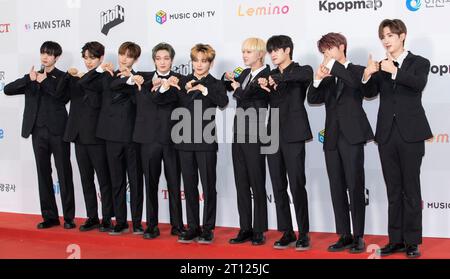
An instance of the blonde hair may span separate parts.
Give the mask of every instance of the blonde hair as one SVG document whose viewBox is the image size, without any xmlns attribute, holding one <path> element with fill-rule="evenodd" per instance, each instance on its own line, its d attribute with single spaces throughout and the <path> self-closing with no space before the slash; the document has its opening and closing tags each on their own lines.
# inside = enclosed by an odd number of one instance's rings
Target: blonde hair
<svg viewBox="0 0 450 279">
<path fill-rule="evenodd" d="M 266 42 L 262 39 L 254 37 L 250 38 L 247 38 L 242 44 L 242 51 L 246 50 L 249 51 L 255 51 L 262 52 L 263 55 L 262 60 L 263 64 L 264 62 L 264 58 L 267 51 L 266 50 Z"/>
<path fill-rule="evenodd" d="M 203 53 L 206 57 L 207 61 L 211 63 L 214 61 L 216 53 L 214 49 L 208 44 L 197 44 L 193 47 L 192 47 L 190 55 L 192 61 L 194 61 L 199 53 Z"/>
</svg>

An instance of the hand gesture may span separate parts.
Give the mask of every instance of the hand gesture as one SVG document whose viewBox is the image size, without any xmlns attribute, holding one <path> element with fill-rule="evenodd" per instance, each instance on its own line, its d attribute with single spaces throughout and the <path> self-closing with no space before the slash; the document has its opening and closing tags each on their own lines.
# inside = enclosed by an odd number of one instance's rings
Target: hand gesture
<svg viewBox="0 0 450 279">
<path fill-rule="evenodd" d="M 76 77 L 78 74 L 78 69 L 71 67 L 73 68 L 69 68 L 67 72 L 72 76 Z"/>
<path fill-rule="evenodd" d="M 197 90 L 202 92 L 203 93 L 206 89 L 206 87 L 205 86 L 201 84 L 198 84 L 193 87 L 191 85 L 191 90 L 190 88 L 187 92 L 189 93 L 193 91 L 197 91 Z"/>
<path fill-rule="evenodd" d="M 31 71 L 30 69 L 29 76 L 31 81 L 36 81 L 37 77 L 37 73 L 34 68 L 34 66 L 32 66 Z"/>
<path fill-rule="evenodd" d="M 273 76 L 269 76 L 268 82 L 269 80 L 269 85 L 275 89 L 276 90 L 278 85 L 274 80 L 272 77 Z"/>
<path fill-rule="evenodd" d="M 47 72 L 46 74 L 45 69 L 43 73 L 38 73 L 37 76 L 36 80 L 38 83 L 42 83 L 47 77 Z"/>
<path fill-rule="evenodd" d="M 394 74 L 397 72 L 397 68 L 394 64 L 394 59 L 391 54 L 387 52 L 386 54 L 387 56 L 387 60 L 383 60 L 381 63 L 381 70 L 389 73 Z"/>
<path fill-rule="evenodd" d="M 235 76 L 234 73 L 230 72 L 226 72 L 225 74 L 225 78 L 230 81 L 234 81 L 235 80 Z"/>
<path fill-rule="evenodd" d="M 364 80 L 367 81 L 370 77 L 373 74 L 379 71 L 380 67 L 379 63 L 378 62 L 373 60 L 371 54 L 369 54 L 369 58 L 368 61 L 367 66 L 364 71 Z"/>
<path fill-rule="evenodd" d="M 112 63 L 105 63 L 100 66 L 103 70 L 104 71 L 110 73 L 111 76 L 114 76 L 114 67 Z"/>
<path fill-rule="evenodd" d="M 320 64 L 318 68 L 315 77 L 316 80 L 322 80 L 327 77 L 330 76 L 330 70 L 323 64 Z"/>
<path fill-rule="evenodd" d="M 137 86 L 139 91 L 141 91 L 142 85 L 144 82 L 144 78 L 140 75 L 134 75 L 132 78 L 134 82 Z"/>
<path fill-rule="evenodd" d="M 268 87 L 269 82 L 268 81 L 266 78 L 259 78 L 258 81 L 259 86 L 264 90 L 270 93 L 271 91 Z"/>
<path fill-rule="evenodd" d="M 233 80 L 231 84 L 231 86 L 233 89 L 234 90 L 235 90 L 240 87 L 240 83 L 234 80 Z"/>
<path fill-rule="evenodd" d="M 181 90 L 180 86 L 178 85 L 179 81 L 179 79 L 175 76 L 171 76 L 168 80 L 170 86 L 177 88 L 179 90 Z"/>
<path fill-rule="evenodd" d="M 121 69 L 119 73 L 116 75 L 119 76 L 121 78 L 125 77 L 129 77 L 133 74 L 131 74 L 131 70 L 127 68 L 123 68 L 125 69 Z"/>
<path fill-rule="evenodd" d="M 193 80 L 189 81 L 187 84 L 186 82 L 185 88 L 187 91 L 188 92 L 193 88 L 192 83 L 196 81 L 197 80 Z"/>
</svg>

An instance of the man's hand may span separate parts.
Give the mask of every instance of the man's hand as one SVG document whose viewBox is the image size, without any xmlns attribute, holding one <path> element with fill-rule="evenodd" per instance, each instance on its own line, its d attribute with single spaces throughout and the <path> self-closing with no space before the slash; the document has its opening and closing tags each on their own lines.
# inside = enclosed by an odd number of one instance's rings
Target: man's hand
<svg viewBox="0 0 450 279">
<path fill-rule="evenodd" d="M 83 77 L 85 73 L 83 72 L 78 72 L 78 74 L 76 75 L 78 78 L 82 78 Z"/>
<path fill-rule="evenodd" d="M 394 60 L 390 53 L 387 53 L 387 60 L 383 60 L 381 63 L 381 70 L 392 74 L 396 74 L 397 72 L 397 67 L 393 64 Z"/>
<path fill-rule="evenodd" d="M 266 78 L 259 78 L 258 81 L 258 83 L 261 88 L 269 93 L 272 91 L 268 88 L 269 81 L 268 83 L 268 80 Z"/>
<path fill-rule="evenodd" d="M 69 68 L 67 72 L 72 76 L 76 77 L 77 76 L 79 72 L 78 73 L 78 69 L 71 67 L 73 68 Z"/>
<path fill-rule="evenodd" d="M 363 77 L 364 81 L 367 81 L 371 76 L 373 74 L 379 71 L 380 66 L 378 62 L 373 60 L 371 54 L 369 54 L 369 58 L 368 61 L 367 66 L 364 71 L 364 75 Z"/>
<path fill-rule="evenodd" d="M 235 90 L 241 86 L 240 83 L 234 80 L 233 80 L 231 84 L 231 86 L 233 89 L 234 90 Z"/>
<path fill-rule="evenodd" d="M 235 76 L 234 73 L 230 72 L 226 72 L 225 74 L 225 78 L 230 81 L 234 81 L 235 80 Z"/>
<path fill-rule="evenodd" d="M 187 84 L 186 82 L 185 88 L 188 93 L 189 93 L 192 88 L 193 88 L 192 83 L 195 82 L 196 82 L 196 80 L 193 80 L 189 81 Z"/>
<path fill-rule="evenodd" d="M 191 85 L 191 90 L 190 88 L 187 92 L 189 93 L 193 91 L 197 91 L 198 90 L 202 92 L 202 94 L 205 92 L 206 88 L 205 86 L 201 84 L 198 84 L 193 87 Z"/>
<path fill-rule="evenodd" d="M 34 68 L 34 66 L 32 66 L 31 71 L 30 69 L 29 76 L 31 81 L 36 81 L 37 77 L 37 73 Z"/>
<path fill-rule="evenodd" d="M 178 90 L 182 90 L 181 89 L 179 85 L 179 79 L 175 76 L 171 76 L 168 80 L 169 85 L 178 89 Z"/>
<path fill-rule="evenodd" d="M 142 85 L 144 82 L 144 78 L 140 75 L 134 75 L 132 78 L 134 82 L 137 86 L 139 91 L 141 91 Z"/>
<path fill-rule="evenodd" d="M 330 76 L 330 71 L 324 64 L 320 64 L 316 72 L 315 79 L 316 80 L 322 80 L 327 77 Z"/>
<path fill-rule="evenodd" d="M 110 73 L 111 76 L 114 76 L 114 67 L 112 63 L 105 63 L 100 66 L 103 70 L 104 71 Z"/>
<path fill-rule="evenodd" d="M 130 69 L 126 68 L 122 69 L 121 69 L 119 73 L 116 75 L 121 78 L 126 77 L 130 77 L 132 74 Z"/>
<path fill-rule="evenodd" d="M 152 79 L 152 83 L 153 87 L 152 86 L 151 92 L 155 92 L 162 84 L 162 80 L 161 78 L 157 78 L 153 80 Z"/>
<path fill-rule="evenodd" d="M 36 81 L 39 83 L 41 83 L 47 78 L 47 74 L 44 70 L 44 73 L 39 73 L 38 72 L 37 77 Z"/>
<path fill-rule="evenodd" d="M 271 75 L 270 77 L 269 75 L 269 77 L 268 81 L 270 86 L 274 88 L 276 90 L 278 85 L 274 80 Z"/>
</svg>

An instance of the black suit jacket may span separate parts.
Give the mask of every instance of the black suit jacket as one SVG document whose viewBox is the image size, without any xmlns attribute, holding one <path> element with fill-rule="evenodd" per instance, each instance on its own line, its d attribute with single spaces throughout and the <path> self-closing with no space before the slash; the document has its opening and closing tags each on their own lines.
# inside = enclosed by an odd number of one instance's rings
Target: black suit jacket
<svg viewBox="0 0 450 279">
<path fill-rule="evenodd" d="M 102 95 L 102 104 L 97 129 L 97 137 L 110 141 L 127 143 L 132 142 L 133 133 L 136 115 L 135 85 L 130 85 L 126 84 L 128 77 L 121 78 L 117 77 L 118 71 L 116 71 L 113 77 L 108 73 L 96 73 L 97 75 L 101 75 L 103 92 Z"/>
<path fill-rule="evenodd" d="M 22 137 L 28 138 L 32 132 L 36 122 L 39 109 L 45 116 L 45 125 L 52 134 L 62 136 L 65 130 L 68 114 L 65 106 L 70 98 L 66 91 L 63 96 L 56 97 L 56 86 L 64 74 L 65 73 L 56 68 L 51 72 L 47 73 L 47 78 L 40 84 L 36 81 L 31 81 L 28 74 L 21 78 L 5 86 L 4 91 L 5 95 L 14 95 L 25 94 L 25 104 L 22 127 Z"/>
<path fill-rule="evenodd" d="M 259 114 L 259 109 L 267 109 L 268 105 L 269 94 L 259 86 L 258 81 L 259 78 L 268 78 L 270 71 L 270 67 L 266 65 L 265 69 L 260 72 L 246 85 L 245 89 L 241 89 L 246 78 L 251 72 L 250 68 L 245 69 L 236 80 L 242 85 L 235 90 L 234 91 L 233 96 L 236 100 L 237 104 L 237 108 L 240 108 L 246 111 L 246 113 L 251 114 L 247 109 L 251 108 L 255 109 L 256 114 L 252 113 L 251 112 L 252 118 L 248 117 L 245 117 L 245 129 L 238 129 L 237 122 L 237 115 L 234 119 L 233 131 L 235 134 L 254 135 L 259 135 L 260 127 L 265 127 L 265 114 Z M 233 91 L 231 85 L 231 81 L 224 81 L 228 91 Z M 257 129 L 249 129 L 250 125 Z"/>
<path fill-rule="evenodd" d="M 281 73 L 278 68 L 271 71 L 270 76 L 277 82 L 278 86 L 276 90 L 272 88 L 271 93 L 269 93 L 271 108 L 279 108 L 279 117 L 280 137 L 286 142 L 297 142 L 312 139 L 312 135 L 308 118 L 304 103 L 306 96 L 307 89 L 313 78 L 313 71 L 310 65 L 301 66 L 297 63 L 293 62 Z M 268 128 L 270 134 L 271 132 L 272 111 L 270 114 Z"/>
<path fill-rule="evenodd" d="M 362 103 L 364 96 L 361 87 L 361 81 L 364 71 L 364 67 L 350 63 L 347 69 L 340 63 L 336 61 L 330 72 L 332 76 L 324 78 L 317 89 L 311 84 L 308 90 L 308 102 L 312 104 L 318 104 L 325 103 L 326 111 L 325 136 L 324 149 L 332 150 L 336 149 L 339 132 L 341 132 L 350 144 L 357 144 L 364 143 L 370 140 L 374 137 L 371 127 L 364 110 L 363 111 Z M 338 97 L 338 86 L 336 83 L 336 77 L 340 78 L 343 82 L 342 90 Z"/>
<path fill-rule="evenodd" d="M 63 96 L 65 92 L 69 92 L 71 102 L 68 120 L 64 135 L 64 140 L 70 142 L 78 142 L 82 144 L 101 144 L 105 141 L 96 137 L 97 126 L 101 105 L 102 83 L 100 75 L 96 74 L 94 69 L 85 74 L 82 78 L 74 77 L 67 72 L 58 84 L 56 92 L 58 96 Z"/>
<path fill-rule="evenodd" d="M 135 90 L 137 110 L 136 115 L 136 119 L 133 138 L 134 141 L 140 143 L 149 143 L 158 142 L 162 144 L 172 144 L 171 135 L 171 130 L 174 123 L 171 119 L 171 112 L 177 107 L 178 101 L 178 89 L 173 87 L 161 94 L 158 89 L 156 92 L 150 92 L 153 86 L 152 79 L 155 73 L 156 72 L 150 72 L 148 73 L 141 73 L 145 80 L 145 81 L 140 92 L 137 88 Z M 175 76 L 181 80 L 182 80 L 182 76 L 174 72 L 170 72 L 170 76 Z"/>
<path fill-rule="evenodd" d="M 215 113 L 211 116 L 211 120 L 207 120 L 203 119 L 204 112 L 208 109 L 212 109 L 225 107 L 229 101 L 226 92 L 226 88 L 222 81 L 216 79 L 210 74 L 200 80 L 201 84 L 208 88 L 208 95 L 204 96 L 200 91 L 192 91 L 188 93 L 185 89 L 186 83 L 192 80 L 199 80 L 192 74 L 186 77 L 181 84 L 181 90 L 178 95 L 179 97 L 179 107 L 187 109 L 190 114 L 190 130 L 188 131 L 183 130 L 182 135 L 186 132 L 190 134 L 190 139 L 187 143 L 186 141 L 176 142 L 175 148 L 179 150 L 190 151 L 218 151 L 217 137 L 213 142 L 206 142 L 203 136 L 203 132 L 208 124 L 212 124 L 212 131 L 213 135 L 216 135 L 215 122 Z M 198 123 L 194 114 L 194 105 L 197 100 L 202 108 L 201 123 Z M 201 125 L 202 136 L 200 140 L 196 142 L 194 138 L 195 126 Z M 179 118 L 183 121 L 182 117 Z"/>
<path fill-rule="evenodd" d="M 379 92 L 380 96 L 380 102 L 378 114 L 375 141 L 380 144 L 384 143 L 388 140 L 394 118 L 395 117 L 400 133 L 403 139 L 408 142 L 419 142 L 430 138 L 433 136 L 421 101 L 422 97 L 422 93 L 426 85 L 430 68 L 430 63 L 427 59 L 409 52 L 398 71 L 395 80 L 392 80 L 392 74 L 382 71 L 376 72 L 362 88 L 367 91 L 366 96 L 376 96 Z"/>
</svg>

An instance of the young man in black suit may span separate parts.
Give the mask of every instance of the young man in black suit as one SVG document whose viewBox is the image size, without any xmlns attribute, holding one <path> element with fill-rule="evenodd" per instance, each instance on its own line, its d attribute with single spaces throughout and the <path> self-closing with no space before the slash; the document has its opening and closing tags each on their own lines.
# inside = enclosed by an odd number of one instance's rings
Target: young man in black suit
<svg viewBox="0 0 450 279">
<path fill-rule="evenodd" d="M 229 240 L 229 244 L 239 244 L 250 240 L 253 245 L 263 245 L 265 241 L 264 233 L 268 228 L 267 212 L 266 172 L 265 154 L 261 151 L 260 128 L 265 129 L 265 117 L 268 104 L 267 92 L 258 85 L 258 78 L 268 78 L 270 71 L 270 67 L 264 64 L 264 58 L 266 54 L 266 44 L 264 40 L 257 38 L 248 38 L 243 42 L 242 53 L 244 64 L 248 67 L 235 80 L 234 73 L 225 73 L 227 90 L 232 91 L 237 103 L 237 107 L 233 130 L 232 156 L 237 195 L 237 200 L 240 223 L 240 230 L 237 236 Z M 252 219 L 252 194 L 254 202 L 254 213 Z"/>
<path fill-rule="evenodd" d="M 324 56 L 323 62 L 317 70 L 313 83 L 308 90 L 308 102 L 312 104 L 320 104 L 325 103 L 326 113 L 324 150 L 332 200 L 335 217 L 336 231 L 340 236 L 339 240 L 327 249 L 331 252 L 337 252 L 349 249 L 349 253 L 361 253 L 365 251 L 364 235 L 365 215 L 365 187 L 364 164 L 364 144 L 373 138 L 373 133 L 366 115 L 362 106 L 364 96 L 361 87 L 361 80 L 364 70 L 363 66 L 356 65 L 347 60 L 346 54 L 347 50 L 347 39 L 340 33 L 327 33 L 318 42 L 318 49 Z M 353 227 L 353 237 L 351 233 L 351 222 Z"/>
<path fill-rule="evenodd" d="M 188 230 L 179 237 L 178 241 L 182 243 L 192 243 L 196 238 L 200 244 L 211 244 L 214 238 L 213 231 L 215 227 L 217 202 L 216 181 L 216 175 L 217 153 L 218 147 L 215 128 L 215 113 L 217 107 L 225 107 L 228 103 L 225 86 L 222 81 L 216 79 L 209 73 L 215 57 L 215 51 L 210 45 L 198 44 L 191 49 L 191 58 L 193 65 L 193 74 L 188 75 L 182 83 L 182 90 L 179 94 L 179 108 L 175 110 L 172 119 L 183 118 L 172 128 L 172 138 L 179 153 L 186 200 Z M 203 190 L 204 205 L 203 216 L 203 226 L 201 230 L 199 216 L 199 201 L 198 180 L 199 173 Z"/>
<path fill-rule="evenodd" d="M 170 222 L 172 226 L 171 234 L 179 236 L 184 230 L 182 215 L 181 194 L 180 186 L 181 174 L 178 154 L 171 139 L 171 131 L 173 124 L 171 113 L 177 107 L 178 101 L 180 75 L 171 71 L 175 51 L 171 45 L 166 43 L 159 43 L 152 49 L 152 57 L 157 71 L 141 74 L 147 80 L 142 85 L 142 90 L 136 89 L 136 97 L 137 109 L 133 140 L 140 144 L 142 166 L 145 178 L 147 217 L 147 228 L 144 233 L 144 239 L 154 239 L 160 235 L 158 224 L 158 188 L 161 172 L 161 163 L 164 162 L 164 171 L 167 184 L 169 202 Z"/>
<path fill-rule="evenodd" d="M 426 86 L 431 63 L 427 59 L 407 51 L 404 47 L 407 30 L 406 25 L 399 19 L 381 21 L 378 31 L 379 37 L 387 53 L 387 58 L 379 63 L 369 58 L 368 66 L 365 70 L 363 79 L 364 87 L 370 96 L 380 95 L 380 101 L 375 139 L 378 145 L 383 173 L 386 184 L 389 204 L 388 223 L 389 243 L 379 251 L 381 256 L 387 256 L 393 253 L 406 252 L 407 257 L 415 258 L 420 256 L 419 246 L 422 242 L 422 202 L 420 184 L 420 169 L 425 150 L 425 140 L 433 136 L 421 102 L 423 90 Z"/>
<path fill-rule="evenodd" d="M 22 132 L 22 136 L 27 139 L 31 134 L 37 169 L 41 212 L 42 212 L 43 222 L 38 224 L 37 229 L 44 229 L 60 225 L 52 178 L 51 156 L 53 155 L 57 171 L 62 200 L 65 230 L 77 227 L 74 222 L 75 213 L 74 190 L 70 157 L 70 143 L 64 142 L 63 137 L 68 115 L 65 106 L 69 100 L 68 91 L 61 97 L 56 97 L 56 86 L 65 73 L 54 67 L 62 53 L 62 48 L 57 42 L 45 41 L 40 48 L 41 71 L 37 72 L 32 68 L 29 74 L 5 86 L 4 91 L 6 95 L 25 94 L 25 105 Z"/>
<path fill-rule="evenodd" d="M 310 248 L 308 207 L 305 172 L 305 141 L 310 140 L 312 136 L 306 110 L 304 104 L 307 89 L 313 78 L 313 69 L 308 65 L 302 66 L 292 61 L 293 43 L 290 37 L 283 35 L 277 35 L 270 38 L 267 43 L 267 48 L 273 63 L 277 68 L 272 70 L 268 79 L 260 79 L 259 84 L 269 92 L 271 110 L 269 120 L 269 133 L 273 133 L 271 128 L 275 110 L 279 110 L 279 122 L 275 123 L 279 128 L 279 149 L 273 154 L 267 155 L 268 162 L 276 206 L 278 229 L 284 235 L 274 243 L 274 249 L 285 249 L 291 245 L 295 245 L 297 251 L 304 251 Z M 286 176 L 288 176 L 299 232 L 298 240 L 293 230 L 289 198 L 287 191 L 288 182 Z"/>
<path fill-rule="evenodd" d="M 112 191 L 111 180 L 107 162 L 105 141 L 96 137 L 97 124 L 102 100 L 102 81 L 99 75 L 95 72 L 97 67 L 102 64 L 105 50 L 104 46 L 98 42 L 95 41 L 86 43 L 83 47 L 81 54 L 88 72 L 84 74 L 75 68 L 70 68 L 60 81 L 57 87 L 57 96 L 64 96 L 68 91 L 71 102 L 69 116 L 63 139 L 68 142 L 74 142 L 77 161 L 80 173 L 88 220 L 84 224 L 80 226 L 80 231 L 89 231 L 99 227 L 101 232 L 112 230 L 111 219 L 114 215 L 112 199 Z M 103 219 L 101 225 L 98 216 L 97 192 L 94 181 L 94 174 L 97 175 L 101 195 L 102 213 Z"/>
<path fill-rule="evenodd" d="M 141 222 L 142 218 L 143 202 L 143 174 L 140 159 L 139 145 L 132 140 L 136 114 L 135 85 L 131 83 L 134 72 L 132 68 L 141 54 L 141 48 L 136 44 L 132 42 L 125 42 L 120 47 L 118 53 L 119 70 L 113 72 L 112 64 L 106 63 L 97 68 L 96 72 L 103 72 L 102 76 L 103 88 L 102 105 L 97 128 L 97 137 L 104 139 L 106 143 L 107 158 L 111 176 L 113 195 L 114 212 L 116 217 L 116 223 L 113 230 L 108 234 L 113 235 L 118 235 L 128 231 L 127 212 L 127 199 L 126 195 L 128 178 L 130 189 L 130 203 L 133 226 L 133 234 L 143 234 L 144 232 Z M 135 79 L 142 79 L 142 77 L 136 77 Z"/>
</svg>

